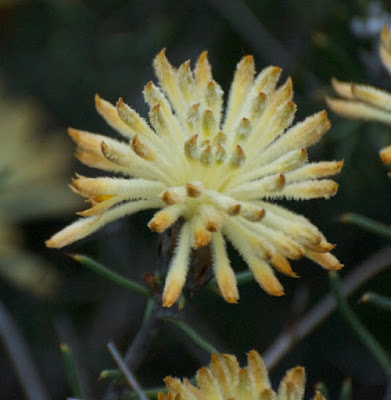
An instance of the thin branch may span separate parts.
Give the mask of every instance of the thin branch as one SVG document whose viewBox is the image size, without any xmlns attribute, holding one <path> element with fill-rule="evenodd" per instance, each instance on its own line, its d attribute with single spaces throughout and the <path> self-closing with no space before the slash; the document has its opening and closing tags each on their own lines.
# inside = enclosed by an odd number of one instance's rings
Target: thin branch
<svg viewBox="0 0 391 400">
<path fill-rule="evenodd" d="M 391 298 L 384 296 L 378 294 L 373 292 L 367 292 L 361 297 L 360 302 L 365 303 L 369 303 L 386 311 L 391 311 Z"/>
<path fill-rule="evenodd" d="M 126 364 L 132 371 L 136 371 L 147 353 L 149 348 L 158 332 L 161 324 L 160 317 L 156 311 L 152 310 L 149 317 L 143 320 L 141 326 L 132 342 L 132 343 L 125 355 L 124 360 Z M 117 399 L 115 386 L 112 382 L 109 386 L 103 400 L 108 400 Z"/>
<path fill-rule="evenodd" d="M 94 398 L 88 374 L 80 344 L 72 323 L 69 317 L 65 315 L 57 315 L 54 320 L 54 324 L 60 343 L 60 349 L 64 358 L 65 370 L 70 388 L 73 390 L 73 396 L 77 398 L 82 398 L 85 400 L 90 400 Z"/>
<path fill-rule="evenodd" d="M 115 283 L 147 297 L 150 297 L 151 295 L 148 289 L 142 285 L 129 279 L 122 276 L 111 270 L 104 265 L 98 262 L 87 256 L 79 254 L 75 254 L 70 256 L 76 261 L 87 267 L 97 274 L 102 276 Z"/>
<path fill-rule="evenodd" d="M 266 365 L 269 370 L 275 366 L 291 349 L 296 343 L 306 337 L 328 317 L 335 309 L 336 305 L 332 295 L 328 294 L 310 310 L 295 324 L 286 331 L 282 332 L 263 355 Z M 382 249 L 373 254 L 365 261 L 356 267 L 343 281 L 341 287 L 342 294 L 346 297 L 348 296 L 364 283 L 388 267 L 391 263 L 391 246 Z"/>
<path fill-rule="evenodd" d="M 341 292 L 340 287 L 340 279 L 338 274 L 335 270 L 329 273 L 331 289 L 338 306 L 338 308 L 344 320 L 350 327 L 363 344 L 377 361 L 383 370 L 386 376 L 391 376 L 391 363 L 387 353 L 381 345 L 368 329 L 364 326 L 355 314 Z"/>
<path fill-rule="evenodd" d="M 65 343 L 60 343 L 60 350 L 63 356 L 68 383 L 70 387 L 72 392 L 72 396 L 76 398 L 83 398 L 82 392 L 79 381 L 77 371 L 76 365 L 71 348 Z"/>
<path fill-rule="evenodd" d="M 174 324 L 180 329 L 196 344 L 201 348 L 210 354 L 218 354 L 219 352 L 217 349 L 207 342 L 192 328 L 185 322 L 182 320 L 177 319 L 173 318 L 168 318 L 164 319 Z"/>
<path fill-rule="evenodd" d="M 23 338 L 11 316 L 6 309 L 4 305 L 0 301 L 0 336 L 3 340 L 4 346 L 8 353 L 10 359 L 14 366 L 15 370 L 22 385 L 27 398 L 31 400 L 48 400 L 49 396 L 40 379 L 28 348 Z"/>
<path fill-rule="evenodd" d="M 112 341 L 107 344 L 108 349 L 118 366 L 121 370 L 123 374 L 130 386 L 137 394 L 140 400 L 148 400 L 144 393 L 142 389 L 138 383 L 136 379 L 124 361 L 115 345 Z"/>
<path fill-rule="evenodd" d="M 345 213 L 340 216 L 339 219 L 340 222 L 349 223 L 353 224 L 367 231 L 386 237 L 391 238 L 391 226 L 374 220 L 365 216 L 359 214 L 353 213 Z"/>
</svg>

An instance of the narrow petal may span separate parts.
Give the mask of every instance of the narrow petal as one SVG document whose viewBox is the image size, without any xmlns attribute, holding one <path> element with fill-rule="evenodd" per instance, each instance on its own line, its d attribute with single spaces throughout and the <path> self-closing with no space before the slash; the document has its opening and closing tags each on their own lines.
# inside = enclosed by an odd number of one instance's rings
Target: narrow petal
<svg viewBox="0 0 391 400">
<path fill-rule="evenodd" d="M 278 392 L 278 397 L 282 399 L 298 400 L 302 400 L 304 395 L 305 389 L 305 384 L 306 380 L 304 368 L 298 366 L 286 372 L 284 377 L 280 384 Z"/>
<path fill-rule="evenodd" d="M 248 364 L 247 369 L 250 381 L 255 390 L 254 390 L 257 396 L 253 398 L 257 398 L 260 392 L 265 389 L 270 389 L 270 383 L 267 370 L 263 360 L 260 356 L 258 352 L 253 350 L 247 353 Z"/>
<path fill-rule="evenodd" d="M 73 223 L 54 235 L 48 240 L 46 242 L 46 246 L 49 247 L 61 248 L 79 240 L 91 234 L 111 222 L 115 220 L 142 210 L 161 207 L 162 203 L 160 199 L 152 200 L 142 200 L 124 204 L 107 211 L 99 217 L 89 217 L 77 220 Z"/>
<path fill-rule="evenodd" d="M 332 78 L 331 82 L 334 89 L 337 93 L 339 95 L 347 99 L 353 99 L 354 97 L 352 91 L 352 83 L 350 82 L 345 82 L 337 80 L 336 78 Z"/>
<path fill-rule="evenodd" d="M 342 268 L 343 266 L 336 257 L 329 253 L 321 253 L 309 250 L 306 250 L 305 256 L 313 261 L 318 264 L 325 269 L 330 270 L 338 270 Z"/>
<path fill-rule="evenodd" d="M 185 222 L 182 228 L 171 264 L 170 264 L 168 273 L 165 281 L 165 285 L 163 293 L 163 307 L 171 307 L 177 300 L 182 290 L 185 283 L 190 261 L 191 241 L 191 228 L 190 223 Z"/>
<path fill-rule="evenodd" d="M 210 369 L 213 375 L 219 384 L 219 388 L 222 393 L 223 398 L 226 399 L 233 398 L 234 394 L 233 386 L 230 380 L 229 371 L 228 371 L 219 355 L 215 354 L 212 354 L 210 366 Z"/>
<path fill-rule="evenodd" d="M 327 97 L 326 100 L 329 107 L 336 113 L 349 118 L 358 119 L 377 121 L 389 124 L 391 124 L 391 113 L 387 111 L 380 109 L 374 107 L 374 106 L 365 104 L 357 101 L 353 101 L 331 98 Z"/>
<path fill-rule="evenodd" d="M 254 60 L 252 56 L 245 56 L 238 64 L 230 90 L 226 116 L 224 123 L 223 131 L 228 135 L 238 119 L 243 116 L 239 114 L 253 81 L 255 72 Z"/>
<path fill-rule="evenodd" d="M 268 163 L 286 153 L 296 149 L 306 148 L 318 142 L 324 134 L 330 127 L 330 122 L 327 117 L 327 114 L 324 110 L 307 118 L 303 121 L 295 125 L 286 131 L 284 135 L 280 136 L 278 139 L 265 149 L 256 162 L 256 164 L 261 165 Z M 246 170 L 252 166 L 250 162 L 246 167 Z"/>
<path fill-rule="evenodd" d="M 95 102 L 96 108 L 98 112 L 111 127 L 123 135 L 124 137 L 131 138 L 133 133 L 127 124 L 122 120 L 118 114 L 117 109 L 114 105 L 107 101 L 101 98 L 96 93 L 95 98 Z"/>
<path fill-rule="evenodd" d="M 151 230 L 159 233 L 163 232 L 168 228 L 183 214 L 184 210 L 184 206 L 181 204 L 177 204 L 170 206 L 166 207 L 156 213 L 150 221 L 149 220 L 148 226 Z"/>
<path fill-rule="evenodd" d="M 194 73 L 199 94 L 203 93 L 204 89 L 209 82 L 213 80 L 212 79 L 211 67 L 208 60 L 207 55 L 207 51 L 203 51 L 199 57 L 196 64 Z"/>
<path fill-rule="evenodd" d="M 323 162 L 312 163 L 308 164 L 285 174 L 286 183 L 296 182 L 298 181 L 322 178 L 338 174 L 341 170 L 343 165 L 343 161 L 332 161 L 328 162 Z"/>
<path fill-rule="evenodd" d="M 247 261 L 250 269 L 253 273 L 255 279 L 262 288 L 264 290 L 269 294 L 273 296 L 280 296 L 284 295 L 284 290 L 281 284 L 278 280 L 274 274 L 272 269 L 268 263 L 259 259 L 255 256 L 251 256 Z"/>
<path fill-rule="evenodd" d="M 237 303 L 239 296 L 236 279 L 235 275 L 230 265 L 230 263 L 225 246 L 224 238 L 220 232 L 212 234 L 213 267 L 216 279 L 221 293 L 223 297 L 227 302 L 232 303 Z"/>
<path fill-rule="evenodd" d="M 152 181 L 141 179 L 130 179 L 120 178 L 102 177 L 94 178 L 81 177 L 73 180 L 73 184 L 80 194 L 86 197 L 94 197 L 99 196 L 124 194 L 125 193 L 135 198 L 156 197 L 161 191 L 165 189 L 165 185 L 159 182 Z"/>
<path fill-rule="evenodd" d="M 175 110 L 178 115 L 183 115 L 185 111 L 185 106 L 186 104 L 183 98 L 180 90 L 177 83 L 176 76 L 176 72 L 172 65 L 168 61 L 165 54 L 166 50 L 164 48 L 155 58 L 153 64 L 155 71 L 156 75 L 158 78 L 161 86 L 168 97 Z"/>
<path fill-rule="evenodd" d="M 384 109 L 391 112 L 391 95 L 389 92 L 367 85 L 352 84 L 352 93 L 355 99 L 360 100 L 366 103 L 371 104 L 381 109 Z"/>
</svg>

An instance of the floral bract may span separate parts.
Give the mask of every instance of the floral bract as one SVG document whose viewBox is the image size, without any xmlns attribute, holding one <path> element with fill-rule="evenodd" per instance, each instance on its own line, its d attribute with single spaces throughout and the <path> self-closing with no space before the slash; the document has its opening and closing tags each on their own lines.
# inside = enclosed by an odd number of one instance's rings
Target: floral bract
<svg viewBox="0 0 391 400">
<path fill-rule="evenodd" d="M 235 356 L 228 354 L 212 355 L 211 363 L 209 368 L 205 367 L 199 369 L 196 375 L 197 386 L 192 385 L 187 379 L 181 380 L 177 378 L 169 377 L 164 378 L 168 394 L 158 393 L 158 400 L 227 400 L 231 399 L 240 400 L 303 400 L 305 391 L 305 371 L 303 367 L 298 366 L 286 372 L 277 392 L 272 390 L 267 371 L 264 363 L 257 351 L 253 350 L 248 353 L 248 366 L 241 369 Z M 318 391 L 312 400 L 326 400 Z"/>
<path fill-rule="evenodd" d="M 166 279 L 163 295 L 163 306 L 171 306 L 176 302 L 185 283 L 192 250 L 210 245 L 214 272 L 221 292 L 226 301 L 235 303 L 239 297 L 234 273 L 227 255 L 225 239 L 229 240 L 245 260 L 261 287 L 270 294 L 278 296 L 283 294 L 283 289 L 272 269 L 294 277 L 289 261 L 305 256 L 327 269 L 338 269 L 343 266 L 329 252 L 333 247 L 318 229 L 305 218 L 267 201 L 274 199 L 290 199 L 299 200 L 331 197 L 337 192 L 338 184 L 326 178 L 339 172 L 343 163 L 339 161 L 308 163 L 306 148 L 318 142 L 330 125 L 324 110 L 291 127 L 296 110 L 291 79 L 276 89 L 281 69 L 273 66 L 264 69 L 256 77 L 253 56 L 245 56 L 237 66 L 223 119 L 223 89 L 213 80 L 206 52 L 201 53 L 193 72 L 188 60 L 177 69 L 170 65 L 163 49 L 153 61 L 160 87 L 151 82 L 145 86 L 144 97 L 150 108 L 149 115 L 150 125 L 120 99 L 115 106 L 96 95 L 97 110 L 108 123 L 129 141 L 121 142 L 102 135 L 71 129 L 69 133 L 78 146 L 76 154 L 79 160 L 89 166 L 120 174 L 124 177 L 105 177 L 91 178 L 78 175 L 73 181 L 72 189 L 89 200 L 93 206 L 80 214 L 84 217 L 53 236 L 46 244 L 50 247 L 63 247 L 90 234 L 113 220 L 146 209 L 159 209 L 148 224 L 151 230 L 162 233 L 181 217 L 184 221 Z"/>
</svg>

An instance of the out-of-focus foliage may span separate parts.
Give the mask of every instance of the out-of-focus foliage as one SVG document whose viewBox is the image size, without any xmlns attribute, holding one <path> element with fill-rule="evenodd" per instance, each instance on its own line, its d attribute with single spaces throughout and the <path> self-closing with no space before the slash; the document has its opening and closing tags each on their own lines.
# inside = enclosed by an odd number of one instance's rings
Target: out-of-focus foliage
<svg viewBox="0 0 391 400">
<path fill-rule="evenodd" d="M 6 91 L 14 96 L 33 96 L 49 111 L 52 128 L 72 126 L 97 132 L 108 132 L 105 123 L 96 115 L 92 98 L 96 92 L 114 103 L 120 97 L 145 116 L 147 111 L 140 93 L 147 82 L 154 79 L 151 60 L 163 46 L 175 66 L 188 57 L 194 62 L 199 52 L 207 48 L 216 79 L 227 90 L 235 65 L 244 54 L 254 54 L 257 68 L 272 64 L 281 66 L 293 79 L 298 112 L 297 120 L 326 107 L 324 96 L 332 93 L 329 78 L 366 83 L 389 90 L 391 80 L 382 68 L 377 54 L 378 36 L 357 35 L 352 28 L 353 18 L 367 19 L 370 2 L 365 0 L 298 1 L 252 0 L 131 0 L 94 1 L 88 0 L 22 1 L 0 3 L 0 66 Z M 56 343 L 66 324 L 72 326 L 79 341 L 80 356 L 88 367 L 95 397 L 100 398 L 106 383 L 95 381 L 100 370 L 114 366 L 105 349 L 106 341 L 113 337 L 124 350 L 134 337 L 142 318 L 144 299 L 114 285 L 79 267 L 65 253 L 76 252 L 88 254 L 122 274 L 138 281 L 147 273 L 153 272 L 157 256 L 156 236 L 144 226 L 152 214 L 147 212 L 117 222 L 64 252 L 43 249 L 43 241 L 74 217 L 69 214 L 66 221 L 51 218 L 18 223 L 27 247 L 55 265 L 63 283 L 55 299 L 48 303 L 37 301 L 6 284 L 1 286 L 1 298 L 13 313 L 33 351 L 40 372 L 55 399 L 64 398 L 67 392 L 62 361 Z M 377 156 L 378 150 L 391 142 L 390 128 L 379 124 L 345 120 L 329 113 L 333 126 L 322 142 L 311 150 L 311 159 L 344 159 L 344 167 L 338 179 L 340 186 L 337 196 L 327 202 L 323 200 L 299 203 L 295 209 L 311 219 L 337 247 L 334 252 L 345 266 L 342 276 L 374 251 L 386 245 L 388 240 L 337 222 L 338 215 L 345 212 L 355 212 L 385 223 L 390 223 L 391 187 L 383 166 Z M 287 327 L 306 309 L 328 291 L 327 277 L 323 270 L 309 267 L 305 260 L 292 265 L 302 278 L 299 282 L 281 277 L 287 296 L 271 300 L 250 282 L 241 288 L 241 297 L 238 306 L 228 305 L 205 290 L 197 293 L 186 302 L 186 309 L 193 324 L 221 350 L 239 355 L 253 347 L 262 353 L 282 329 Z M 276 383 L 289 367 L 298 364 L 310 366 L 307 387 L 309 392 L 316 381 L 321 380 L 328 386 L 331 398 L 336 398 L 344 378 L 352 377 L 353 399 L 382 398 L 384 377 L 375 362 L 361 345 L 341 323 L 338 316 L 333 316 L 309 338 L 298 344 L 270 375 Z M 208 362 L 208 355 L 197 351 L 179 335 L 173 335 L 168 325 L 158 337 L 137 375 L 143 387 L 160 385 L 165 375 L 191 376 L 196 369 Z M 389 332 L 384 327 L 384 314 L 363 306 L 354 309 L 388 351 L 391 344 Z M 19 386 L 5 353 L 0 350 L 0 389 L 1 395 L 8 399 L 21 398 Z M 390 271 L 368 282 L 363 290 L 372 290 L 389 297 L 391 293 Z M 72 153 L 71 147 L 57 145 L 56 165 L 62 165 L 64 156 Z M 15 198 L 25 211 L 32 205 L 26 192 Z M 233 251 L 231 256 L 237 270 L 245 266 Z M 41 156 L 51 152 L 42 141 L 37 150 Z M 391 13 L 389 5 L 384 2 L 382 13 Z M 76 170 L 83 174 L 86 168 L 76 163 Z M 359 291 L 352 300 L 359 299 L 363 291 Z M 72 176 L 63 180 L 64 189 Z M 36 186 L 28 185 L 28 191 L 33 191 Z"/>
<path fill-rule="evenodd" d="M 53 295 L 57 288 L 60 278 L 55 269 L 47 266 L 45 262 L 23 248 L 16 224 L 29 219 L 45 217 L 71 211 L 77 202 L 75 197 L 67 191 L 63 183 L 70 166 L 70 156 L 64 151 L 68 147 L 63 137 L 58 135 L 46 138 L 38 132 L 44 126 L 41 122 L 43 115 L 42 111 L 31 99 L 19 100 L 8 97 L 2 92 L 0 102 L 0 253 L 0 275 L 12 284 L 37 296 L 44 296 Z"/>
</svg>

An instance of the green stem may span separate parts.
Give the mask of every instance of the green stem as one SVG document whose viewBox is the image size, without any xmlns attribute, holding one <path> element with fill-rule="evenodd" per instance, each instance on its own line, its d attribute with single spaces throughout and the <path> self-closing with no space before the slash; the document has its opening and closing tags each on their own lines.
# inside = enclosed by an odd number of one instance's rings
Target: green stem
<svg viewBox="0 0 391 400">
<path fill-rule="evenodd" d="M 150 298 L 151 295 L 147 288 L 133 281 L 122 276 L 111 270 L 104 265 L 98 262 L 87 256 L 79 254 L 75 254 L 70 256 L 78 262 L 87 267 L 97 274 L 106 278 L 110 280 L 118 285 L 122 286 Z"/>
<path fill-rule="evenodd" d="M 344 319 L 363 344 L 367 348 L 377 361 L 387 376 L 391 376 L 391 364 L 387 354 L 380 344 L 361 322 L 350 307 L 348 303 L 341 293 L 340 282 L 340 277 L 336 271 L 332 271 L 329 273 L 331 289 L 336 301 L 338 307 Z"/>
<path fill-rule="evenodd" d="M 372 304 L 387 311 L 391 311 L 391 298 L 380 295 L 376 293 L 370 292 L 366 292 L 362 297 L 360 301 L 363 302 Z"/>
<path fill-rule="evenodd" d="M 153 298 L 149 298 L 148 300 L 145 308 L 143 317 L 143 321 L 147 320 L 150 316 L 152 311 L 155 304 L 155 302 Z"/>
<path fill-rule="evenodd" d="M 381 223 L 362 215 L 354 213 L 345 213 L 340 216 L 339 219 L 340 222 L 351 223 L 360 227 L 370 232 L 390 238 L 391 238 L 391 226 L 386 224 Z"/>
<path fill-rule="evenodd" d="M 83 398 L 82 393 L 80 385 L 78 378 L 76 366 L 70 347 L 64 343 L 60 343 L 60 350 L 62 354 L 65 366 L 65 370 L 68 382 L 72 393 L 72 397 L 77 398 Z"/>
<path fill-rule="evenodd" d="M 218 354 L 219 352 L 216 348 L 211 345 L 201 338 L 198 333 L 191 328 L 187 323 L 182 320 L 180 320 L 172 318 L 165 318 L 165 321 L 166 320 L 173 323 L 174 324 L 180 329 L 195 343 L 201 348 L 203 349 L 210 354 Z"/>
</svg>

